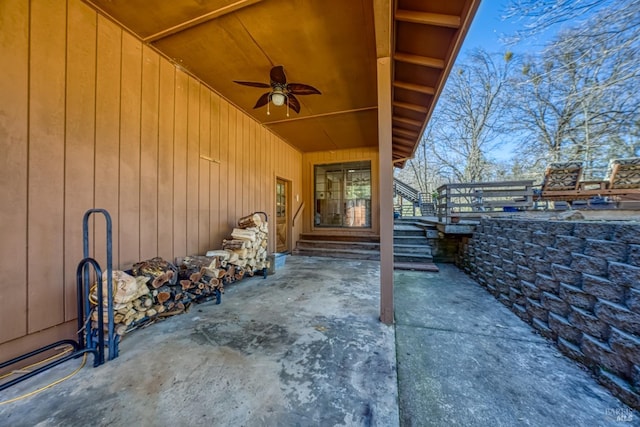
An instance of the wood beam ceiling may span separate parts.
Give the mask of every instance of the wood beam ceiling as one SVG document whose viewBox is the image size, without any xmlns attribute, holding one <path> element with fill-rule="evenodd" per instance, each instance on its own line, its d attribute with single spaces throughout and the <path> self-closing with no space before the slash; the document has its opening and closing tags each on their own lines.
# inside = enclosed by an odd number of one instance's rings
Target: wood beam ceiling
<svg viewBox="0 0 640 427">
<path fill-rule="evenodd" d="M 396 20 L 405 22 L 416 23 L 426 25 L 431 25 L 452 28 L 460 28 L 460 17 L 455 15 L 450 15 L 404 10 L 396 10 L 395 16 Z"/>
<path fill-rule="evenodd" d="M 394 155 L 394 159 L 393 161 L 394 165 L 396 163 L 404 162 L 411 159 L 411 157 L 401 157 Z"/>
<path fill-rule="evenodd" d="M 393 121 L 396 122 L 405 124 L 411 126 L 419 128 L 421 128 L 423 123 L 417 120 L 413 120 L 408 118 L 396 116 L 393 116 Z"/>
<path fill-rule="evenodd" d="M 228 5 L 199 16 L 166 29 L 143 39 L 144 42 L 150 43 L 161 39 L 165 37 L 169 36 L 223 16 L 262 1 L 263 0 L 239 0 Z"/>
<path fill-rule="evenodd" d="M 431 68 L 439 69 L 443 69 L 445 64 L 443 59 L 428 57 L 417 55 L 400 52 L 394 53 L 394 59 L 398 61 Z"/>
<path fill-rule="evenodd" d="M 429 111 L 426 107 L 420 105 L 403 102 L 393 102 L 393 106 L 396 107 L 420 113 L 425 114 Z"/>
<path fill-rule="evenodd" d="M 393 82 L 394 113 L 393 122 L 395 126 L 392 130 L 394 149 L 394 164 L 402 168 L 406 160 L 412 157 L 426 124 L 433 110 L 434 104 L 441 91 L 471 20 L 480 2 L 479 0 L 467 0 L 460 14 L 433 13 L 421 10 L 415 10 L 410 5 L 414 2 L 406 2 L 407 6 L 399 7 L 394 14 L 395 23 L 402 25 L 404 38 L 400 44 L 396 41 L 394 60 L 397 67 L 402 67 L 402 78 Z M 431 37 L 435 34 L 451 34 L 450 46 L 445 55 L 435 54 L 427 49 L 417 50 L 412 42 L 423 37 Z M 436 85 L 430 80 L 430 85 L 424 85 L 424 79 L 414 78 L 418 74 L 423 72 L 418 68 L 413 66 L 423 67 L 430 76 L 437 75 Z"/>
<path fill-rule="evenodd" d="M 427 86 L 424 86 L 407 82 L 397 81 L 392 84 L 398 88 L 405 89 L 410 91 L 417 92 L 429 95 L 435 95 L 435 88 Z"/>
<path fill-rule="evenodd" d="M 296 121 L 313 119 L 323 117 L 339 115 L 376 110 L 378 109 L 378 106 L 369 106 L 371 107 L 366 107 L 347 110 L 335 111 L 324 113 L 313 114 L 305 116 L 297 117 L 289 117 L 285 119 L 269 121 L 265 121 L 264 124 L 267 125 L 286 122 L 291 122 Z"/>
<path fill-rule="evenodd" d="M 419 136 L 417 132 L 404 129 L 395 127 L 392 130 L 393 133 L 399 136 L 402 136 L 415 139 Z"/>
<path fill-rule="evenodd" d="M 413 147 L 416 141 L 396 136 L 392 136 L 392 140 L 394 143 L 394 145 L 405 146 L 409 146 Z"/>
</svg>

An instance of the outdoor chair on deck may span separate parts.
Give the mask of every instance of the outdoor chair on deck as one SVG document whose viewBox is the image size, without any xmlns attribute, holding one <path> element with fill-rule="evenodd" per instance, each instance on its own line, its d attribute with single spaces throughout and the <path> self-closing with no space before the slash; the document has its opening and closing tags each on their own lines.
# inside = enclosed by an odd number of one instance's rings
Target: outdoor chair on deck
<svg viewBox="0 0 640 427">
<path fill-rule="evenodd" d="M 566 201 L 575 200 L 576 192 L 578 191 L 583 171 L 583 166 L 582 162 L 574 161 L 575 162 L 552 163 L 547 166 L 541 188 L 536 193 L 535 200 L 556 201 Z"/>
<path fill-rule="evenodd" d="M 635 158 L 617 159 L 611 160 L 609 166 L 607 189 L 611 190 L 616 193 L 624 193 L 629 189 L 629 195 L 635 195 L 634 199 L 638 199 L 640 194 L 640 157 L 633 157 Z"/>
<path fill-rule="evenodd" d="M 592 181 L 581 181 L 582 169 L 582 162 L 554 163 L 548 166 L 545 177 L 537 200 L 552 201 L 564 201 L 587 200 L 591 198 L 613 198 L 617 201 L 640 200 L 640 157 L 616 159 L 610 160 L 607 176 L 604 180 Z"/>
</svg>

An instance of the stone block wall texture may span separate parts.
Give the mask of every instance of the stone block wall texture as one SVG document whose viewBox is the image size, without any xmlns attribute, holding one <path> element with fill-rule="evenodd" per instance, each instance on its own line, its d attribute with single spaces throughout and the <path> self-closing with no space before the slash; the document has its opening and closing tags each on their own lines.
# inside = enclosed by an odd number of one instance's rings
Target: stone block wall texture
<svg viewBox="0 0 640 427">
<path fill-rule="evenodd" d="M 625 403 L 636 409 L 640 409 L 640 224 L 633 223 L 546 221 L 493 218 L 482 220 L 472 238 L 463 238 L 456 261 L 459 266 L 522 319 L 530 324 L 542 335 L 552 340 L 565 355 L 590 368 L 601 383 Z"/>
</svg>

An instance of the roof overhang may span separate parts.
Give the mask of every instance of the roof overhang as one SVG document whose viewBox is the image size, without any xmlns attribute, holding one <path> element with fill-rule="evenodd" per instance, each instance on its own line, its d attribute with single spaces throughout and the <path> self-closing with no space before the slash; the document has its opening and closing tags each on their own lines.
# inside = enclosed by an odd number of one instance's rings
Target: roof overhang
<svg viewBox="0 0 640 427">
<path fill-rule="evenodd" d="M 371 146 L 377 146 L 377 90 L 376 59 L 384 56 L 392 57 L 393 160 L 398 167 L 413 155 L 477 8 L 481 0 L 309 0 L 305 1 L 277 0 L 86 0 L 90 5 L 120 24 L 233 104 L 303 152 L 322 151 Z M 298 96 L 302 108 L 298 114 L 292 111 L 286 117 L 286 107 L 271 107 L 269 116 L 266 107 L 252 109 L 257 100 L 267 89 L 237 85 L 234 80 L 269 82 L 269 70 L 276 65 L 283 65 L 289 82 L 306 83 L 319 89 L 323 95 Z"/>
</svg>

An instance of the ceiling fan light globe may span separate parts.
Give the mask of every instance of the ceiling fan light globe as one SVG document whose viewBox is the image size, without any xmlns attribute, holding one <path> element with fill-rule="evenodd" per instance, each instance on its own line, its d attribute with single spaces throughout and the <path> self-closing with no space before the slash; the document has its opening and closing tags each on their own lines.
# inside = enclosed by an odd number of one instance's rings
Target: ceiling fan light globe
<svg viewBox="0 0 640 427">
<path fill-rule="evenodd" d="M 280 106 L 284 105 L 285 101 L 285 97 L 284 94 L 276 92 L 274 94 L 273 92 L 271 99 L 272 103 L 276 106 Z"/>
</svg>

